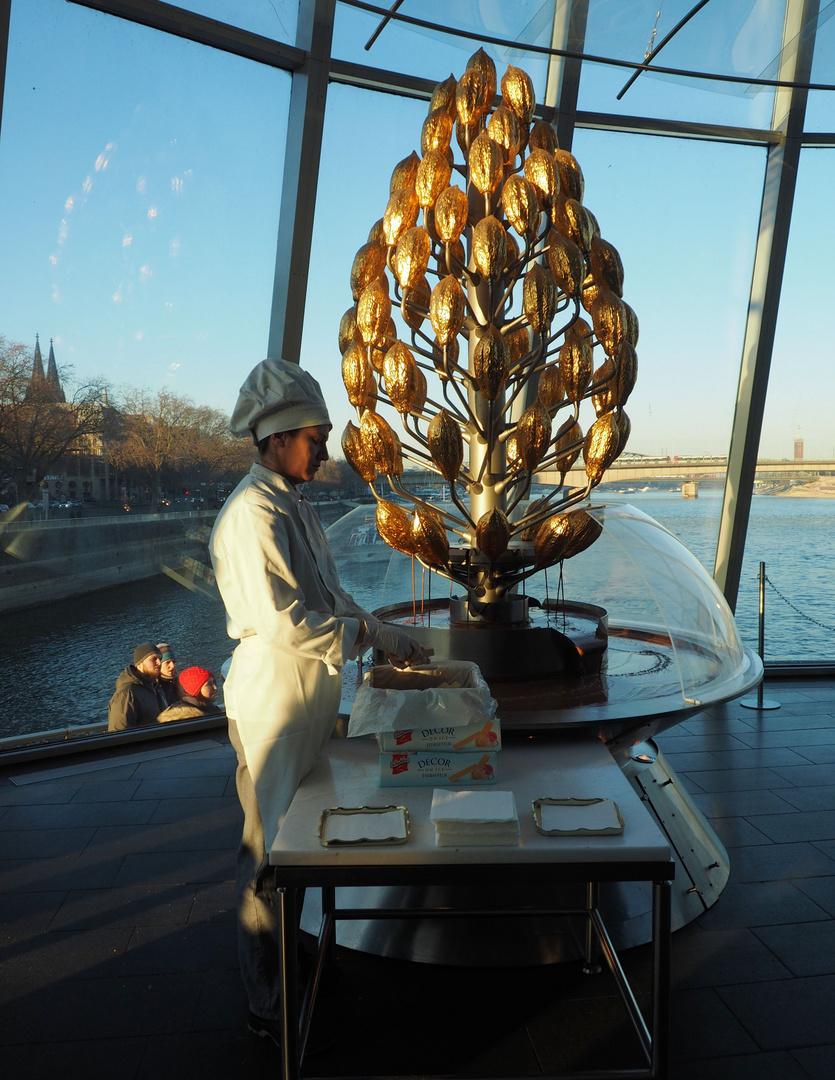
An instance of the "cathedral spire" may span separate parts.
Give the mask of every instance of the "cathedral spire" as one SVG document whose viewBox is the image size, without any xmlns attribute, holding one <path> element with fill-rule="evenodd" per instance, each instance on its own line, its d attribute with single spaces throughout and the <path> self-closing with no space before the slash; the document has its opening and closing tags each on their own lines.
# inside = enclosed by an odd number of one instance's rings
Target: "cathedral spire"
<svg viewBox="0 0 835 1080">
<path fill-rule="evenodd" d="M 62 402 L 66 401 L 65 395 L 61 386 L 54 354 L 53 339 L 50 339 L 50 346 L 46 379 L 50 384 L 55 394 L 56 400 Z"/>
<path fill-rule="evenodd" d="M 36 341 L 32 374 L 32 379 L 39 379 L 43 380 L 45 377 L 41 352 L 39 342 L 39 337 L 36 332 Z"/>
</svg>

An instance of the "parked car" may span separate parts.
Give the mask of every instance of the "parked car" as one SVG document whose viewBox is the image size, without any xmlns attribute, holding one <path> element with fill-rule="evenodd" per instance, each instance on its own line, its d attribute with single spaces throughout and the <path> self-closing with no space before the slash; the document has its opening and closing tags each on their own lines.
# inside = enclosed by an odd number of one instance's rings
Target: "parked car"
<svg viewBox="0 0 835 1080">
<path fill-rule="evenodd" d="M 8 512 L 10 510 L 10 506 L 8 504 L 4 503 L 0 503 L 0 513 Z"/>
</svg>

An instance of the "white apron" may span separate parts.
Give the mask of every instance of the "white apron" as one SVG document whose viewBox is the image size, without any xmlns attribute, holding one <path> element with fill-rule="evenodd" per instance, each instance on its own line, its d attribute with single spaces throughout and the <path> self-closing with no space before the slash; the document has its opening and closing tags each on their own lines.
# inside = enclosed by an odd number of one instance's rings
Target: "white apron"
<svg viewBox="0 0 835 1080">
<path fill-rule="evenodd" d="M 368 615 L 341 589 L 333 559 L 316 513 L 293 486 L 271 471 L 256 463 L 226 502 L 216 520 L 209 545 L 217 583 L 226 608 L 228 635 L 239 640 L 223 692 L 227 714 L 237 721 L 269 848 L 302 778 L 311 770 L 322 746 L 333 731 L 340 699 L 342 665 L 354 655 L 360 620 Z"/>
</svg>

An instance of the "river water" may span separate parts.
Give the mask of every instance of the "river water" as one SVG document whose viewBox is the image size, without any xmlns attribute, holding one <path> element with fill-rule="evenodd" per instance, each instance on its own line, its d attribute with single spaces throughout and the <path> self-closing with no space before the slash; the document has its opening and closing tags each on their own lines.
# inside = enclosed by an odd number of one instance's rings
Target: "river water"
<svg viewBox="0 0 835 1080">
<path fill-rule="evenodd" d="M 7 678 L 0 710 L 0 737 L 104 721 L 117 674 L 131 661 L 134 645 L 147 640 L 172 642 L 181 668 L 196 664 L 218 671 L 235 645 L 226 635 L 221 603 L 163 577 L 114 588 L 5 617 L 0 627 L 0 648 L 7 659 Z M 835 618 L 835 500 L 761 496 L 753 502 L 736 619 L 744 644 L 756 650 L 758 637 L 758 570 L 762 560 L 771 585 L 766 586 L 765 659 L 831 660 Z M 698 499 L 686 500 L 674 492 L 638 492 L 595 498 L 595 503 L 631 503 L 664 525 L 712 570 L 721 504 L 721 491 L 701 491 Z M 335 550 L 343 585 L 368 609 L 412 599 L 412 562 L 403 556 L 361 565 L 346 560 L 346 552 Z M 432 585 L 433 596 L 448 595 L 448 584 L 436 578 Z M 416 588 L 419 596 L 422 585 L 421 567 L 416 568 Z"/>
</svg>

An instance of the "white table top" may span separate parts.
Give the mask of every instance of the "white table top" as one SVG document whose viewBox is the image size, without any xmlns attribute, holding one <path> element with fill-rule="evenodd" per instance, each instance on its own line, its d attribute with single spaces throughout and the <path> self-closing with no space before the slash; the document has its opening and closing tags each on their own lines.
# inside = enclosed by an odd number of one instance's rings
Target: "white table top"
<svg viewBox="0 0 835 1080">
<path fill-rule="evenodd" d="M 667 840 L 600 740 L 534 742 L 503 746 L 498 758 L 498 783 L 480 790 L 513 790 L 521 827 L 519 846 L 437 848 L 430 816 L 433 786 L 381 787 L 379 781 L 379 758 L 376 742 L 368 738 L 330 740 L 314 770 L 303 780 L 268 856 L 273 865 L 302 868 L 449 866 L 496 864 L 595 863 L 670 862 L 671 854 Z M 404 805 L 410 817 L 410 836 L 407 844 L 325 847 L 320 844 L 318 830 L 322 812 L 325 808 Z M 617 803 L 625 823 L 621 835 L 566 837 L 543 836 L 534 825 L 531 803 L 541 797 L 564 798 L 611 798 Z"/>
</svg>

